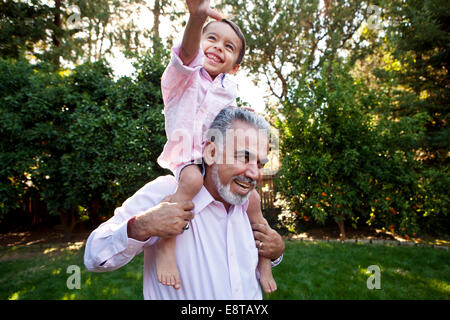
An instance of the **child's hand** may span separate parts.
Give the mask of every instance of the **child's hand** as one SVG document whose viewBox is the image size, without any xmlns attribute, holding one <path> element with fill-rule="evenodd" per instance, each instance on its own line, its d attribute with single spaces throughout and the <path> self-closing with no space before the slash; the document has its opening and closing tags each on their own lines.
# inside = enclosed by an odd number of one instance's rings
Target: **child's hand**
<svg viewBox="0 0 450 320">
<path fill-rule="evenodd" d="M 220 13 L 210 8 L 210 1 L 208 0 L 186 0 L 190 15 L 194 16 L 198 16 L 199 18 L 206 19 L 208 16 L 214 19 L 218 20 L 222 20 L 222 17 Z"/>
</svg>

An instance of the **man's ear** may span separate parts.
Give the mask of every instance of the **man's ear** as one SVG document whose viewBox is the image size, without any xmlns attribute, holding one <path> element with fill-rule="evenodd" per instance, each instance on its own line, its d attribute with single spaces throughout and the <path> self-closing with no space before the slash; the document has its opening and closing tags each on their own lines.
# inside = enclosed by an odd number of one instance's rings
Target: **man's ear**
<svg viewBox="0 0 450 320">
<path fill-rule="evenodd" d="M 240 64 L 235 64 L 234 66 L 229 73 L 234 75 L 235 74 L 237 73 L 240 67 Z"/>
<path fill-rule="evenodd" d="M 204 151 L 203 157 L 207 165 L 210 166 L 215 163 L 216 163 L 217 149 L 215 143 L 211 142 L 212 141 L 207 141 L 205 146 Z"/>
</svg>

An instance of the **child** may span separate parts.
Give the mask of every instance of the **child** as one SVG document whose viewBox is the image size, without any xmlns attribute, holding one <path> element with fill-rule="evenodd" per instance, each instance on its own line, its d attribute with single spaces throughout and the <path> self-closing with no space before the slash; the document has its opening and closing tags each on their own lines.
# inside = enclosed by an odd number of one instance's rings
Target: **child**
<svg viewBox="0 0 450 320">
<path fill-rule="evenodd" d="M 171 62 L 163 74 L 161 86 L 165 105 L 165 119 L 167 142 L 158 160 L 161 167 L 172 169 L 178 181 L 178 186 L 170 201 L 175 202 L 193 199 L 203 186 L 203 176 L 199 167 L 194 161 L 202 158 L 202 148 L 205 134 L 213 120 L 220 110 L 226 107 L 236 107 L 237 87 L 232 81 L 225 77 L 226 74 L 235 74 L 238 70 L 245 51 L 245 39 L 238 27 L 230 21 L 221 18 L 220 14 L 210 8 L 209 0 L 186 0 L 190 15 L 184 34 L 181 46 L 174 48 Z M 175 238 L 159 239 L 157 244 L 156 265 L 158 282 L 179 289 L 181 285 L 175 257 Z M 258 268 L 260 272 L 260 281 L 265 292 L 269 293 L 276 290 L 276 284 L 272 276 L 270 259 L 259 257 Z M 251 223 L 266 224 L 261 212 L 259 195 L 254 189 L 249 198 L 248 216 Z M 218 20 L 203 26 L 208 16 Z"/>
</svg>

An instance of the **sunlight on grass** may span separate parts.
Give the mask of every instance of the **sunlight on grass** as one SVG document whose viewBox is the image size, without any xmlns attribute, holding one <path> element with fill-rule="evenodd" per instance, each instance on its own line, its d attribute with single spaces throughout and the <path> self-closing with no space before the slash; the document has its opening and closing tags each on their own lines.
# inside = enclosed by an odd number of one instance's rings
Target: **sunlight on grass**
<svg viewBox="0 0 450 320">
<path fill-rule="evenodd" d="M 290 300 L 313 299 L 340 299 L 450 299 L 450 252 L 432 248 L 389 246 L 375 246 L 363 244 L 321 243 L 310 243 L 295 241 L 286 241 L 286 252 L 282 263 L 272 270 L 279 289 L 271 295 L 264 295 L 264 299 L 285 299 Z M 83 246 L 79 247 L 78 243 L 72 244 L 50 245 L 44 246 L 40 245 L 17 247 L 14 252 L 20 252 L 14 260 L 0 261 L 0 299 L 62 299 L 66 300 L 79 299 L 142 299 L 143 264 L 144 260 L 143 254 L 137 256 L 127 265 L 113 272 L 97 273 L 88 272 L 83 266 Z M 69 265 L 81 266 L 81 290 L 68 290 L 66 283 L 68 276 L 65 271 Z M 381 290 L 369 290 L 366 285 L 371 273 L 366 270 L 372 265 L 380 266 L 381 273 Z"/>
<path fill-rule="evenodd" d="M 48 248 L 43 251 L 43 254 L 47 254 L 55 251 L 58 250 L 57 248 L 53 247 L 52 248 Z"/>
<path fill-rule="evenodd" d="M 29 289 L 30 290 L 24 289 L 20 290 L 11 294 L 8 298 L 8 300 L 19 300 L 23 298 L 23 296 L 30 292 L 32 292 L 36 289 L 35 288 L 34 286 Z"/>
<path fill-rule="evenodd" d="M 78 298 L 76 296 L 75 293 L 70 294 L 66 293 L 61 299 L 62 300 L 74 300 Z"/>
<path fill-rule="evenodd" d="M 61 273 L 61 269 L 59 268 L 60 269 L 56 269 L 52 270 L 51 274 L 54 275 L 59 275 Z"/>
<path fill-rule="evenodd" d="M 435 288 L 435 289 L 447 294 L 450 295 L 450 284 L 445 282 L 438 279 L 426 279 L 425 281 L 427 282 L 429 286 Z"/>
<path fill-rule="evenodd" d="M 16 292 L 12 294 L 8 299 L 9 300 L 19 300 L 20 294 L 19 292 Z"/>
</svg>

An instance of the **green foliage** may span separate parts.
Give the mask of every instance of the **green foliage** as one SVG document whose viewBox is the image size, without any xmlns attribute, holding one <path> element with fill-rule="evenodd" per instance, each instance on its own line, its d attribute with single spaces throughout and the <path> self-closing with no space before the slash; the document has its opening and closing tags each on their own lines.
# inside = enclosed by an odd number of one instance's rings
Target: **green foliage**
<svg viewBox="0 0 450 320">
<path fill-rule="evenodd" d="M 38 0 L 32 0 L 27 3 L 14 1 L 0 1 L 0 56 L 18 58 L 21 52 L 25 50 L 33 53 L 35 44 L 40 41 L 44 41 L 47 37 L 46 31 L 51 32 L 54 25 L 51 19 L 52 15 L 52 11 L 49 6 L 40 4 Z"/>
<path fill-rule="evenodd" d="M 437 299 L 448 300 L 450 296 L 450 276 L 449 253 L 441 249 L 418 247 L 329 243 L 320 243 L 293 241 L 286 241 L 286 249 L 283 262 L 272 270 L 279 290 L 269 295 L 264 294 L 264 299 L 286 300 L 321 299 L 343 300 L 368 299 Z M 35 244 L 27 246 L 0 247 L 0 300 L 36 300 L 40 299 L 59 300 L 71 299 L 80 300 L 112 299 L 142 300 L 144 254 L 137 255 L 126 265 L 115 271 L 99 273 L 89 272 L 82 267 L 84 248 L 71 248 L 66 244 Z M 367 290 L 367 280 L 371 274 L 367 273 L 367 268 L 373 264 L 381 268 L 381 290 Z M 80 290 L 69 290 L 66 285 L 69 275 L 67 271 L 69 265 L 81 266 Z M 176 310 L 172 318 L 176 318 L 180 310 Z"/>
<path fill-rule="evenodd" d="M 258 80 L 266 82 L 273 96 L 283 101 L 286 97 L 290 88 L 295 87 L 310 75 L 317 75 L 326 61 L 333 61 L 342 52 L 346 50 L 356 50 L 360 43 L 351 41 L 362 22 L 367 18 L 367 2 L 359 0 L 347 0 L 344 5 L 332 1 L 304 0 L 265 0 L 261 1 L 233 0 L 223 0 L 221 6 L 232 12 L 236 21 L 246 36 L 248 51 L 243 63 L 243 67 L 249 70 Z"/>
<path fill-rule="evenodd" d="M 301 85 L 288 96 L 283 108 L 285 119 L 277 123 L 280 129 L 283 159 L 279 183 L 288 202 L 289 209 L 297 214 L 297 221 L 314 219 L 323 223 L 330 219 L 351 222 L 354 228 L 363 223 L 410 236 L 422 231 L 445 232 L 448 225 L 445 221 L 449 205 L 448 186 L 449 180 L 441 168 L 425 168 L 417 158 L 414 146 L 425 135 L 424 124 L 428 117 L 422 113 L 396 120 L 387 114 L 373 112 L 379 104 L 390 105 L 392 98 L 383 94 L 365 89 L 364 84 L 353 79 L 346 68 L 336 64 L 331 68 L 326 67 L 321 76 Z"/>
<path fill-rule="evenodd" d="M 1 184 L 0 189 L 2 214 L 20 207 L 20 200 L 26 193 L 35 192 L 45 201 L 50 212 L 56 214 L 69 211 L 83 214 L 92 213 L 99 207 L 110 216 L 114 208 L 144 184 L 163 172 L 155 163 L 165 141 L 161 94 L 159 88 L 159 82 L 164 68 L 161 62 L 162 56 L 151 57 L 147 55 L 142 57 L 137 66 L 137 73 L 133 78 L 123 77 L 114 82 L 109 66 L 103 61 L 83 64 L 72 70 L 64 70 L 54 73 L 36 69 L 24 60 L 16 61 L 0 60 L 0 103 L 2 107 L 0 130 Z"/>
<path fill-rule="evenodd" d="M 151 32 L 143 29 L 136 24 L 136 20 L 129 18 L 135 13 L 140 14 L 142 8 L 147 4 L 142 0 L 133 0 L 123 1 L 103 0 L 91 1 L 83 0 L 49 1 L 35 0 L 27 1 L 5 0 L 0 3 L 0 56 L 16 58 L 23 54 L 41 63 L 49 63 L 56 68 L 69 63 L 78 64 L 88 61 L 96 61 L 114 56 L 114 49 L 118 48 L 124 51 L 138 51 L 142 54 L 145 49 L 144 40 L 149 40 Z M 171 5 L 170 1 L 162 1 L 160 11 Z"/>
<path fill-rule="evenodd" d="M 247 37 L 249 54 L 244 65 L 258 80 L 265 79 L 276 101 L 270 101 L 272 116 L 277 118 L 281 136 L 282 167 L 280 174 L 279 189 L 288 209 L 298 216 L 296 220 L 340 221 L 344 220 L 355 227 L 364 223 L 397 232 L 412 235 L 420 231 L 448 231 L 449 183 L 448 150 L 448 36 L 448 2 L 440 1 L 348 1 L 340 5 L 332 1 L 250 1 L 228 0 L 222 2 L 231 9 Z M 383 31 L 369 27 L 368 23 L 374 17 Z M 379 9 L 377 14 L 370 10 L 370 5 L 376 5 Z"/>
<path fill-rule="evenodd" d="M 450 135 L 449 121 L 450 99 L 450 79 L 448 74 L 450 57 L 449 45 L 450 41 L 450 27 L 448 22 L 450 18 L 450 2 L 443 0 L 414 0 L 405 5 L 398 1 L 394 2 L 389 13 L 398 24 L 393 26 L 388 29 L 389 48 L 400 67 L 385 71 L 384 78 L 394 79 L 401 89 L 396 92 L 397 107 L 392 110 L 397 117 L 407 117 L 419 113 L 427 114 L 427 120 L 424 125 L 426 133 L 422 140 L 417 140 L 417 149 L 423 153 L 422 158 L 428 164 L 434 166 L 449 165 Z"/>
<path fill-rule="evenodd" d="M 283 161 L 279 184 L 290 204 L 290 209 L 298 215 L 300 219 L 308 220 L 312 218 L 323 223 L 330 219 L 337 221 L 348 220 L 356 226 L 362 223 L 381 226 L 394 226 L 396 230 L 404 228 L 410 233 L 417 232 L 417 222 L 410 198 L 417 193 L 417 180 L 415 169 L 418 164 L 412 158 L 412 154 L 408 142 L 397 138 L 397 132 L 403 129 L 412 133 L 421 119 L 406 124 L 391 124 L 391 128 L 381 125 L 369 111 L 377 101 L 374 95 L 364 93 L 364 86 L 354 81 L 347 70 L 336 63 L 331 69 L 327 66 L 320 77 L 303 84 L 290 94 L 284 108 L 286 119 L 277 123 L 281 128 Z"/>
</svg>

